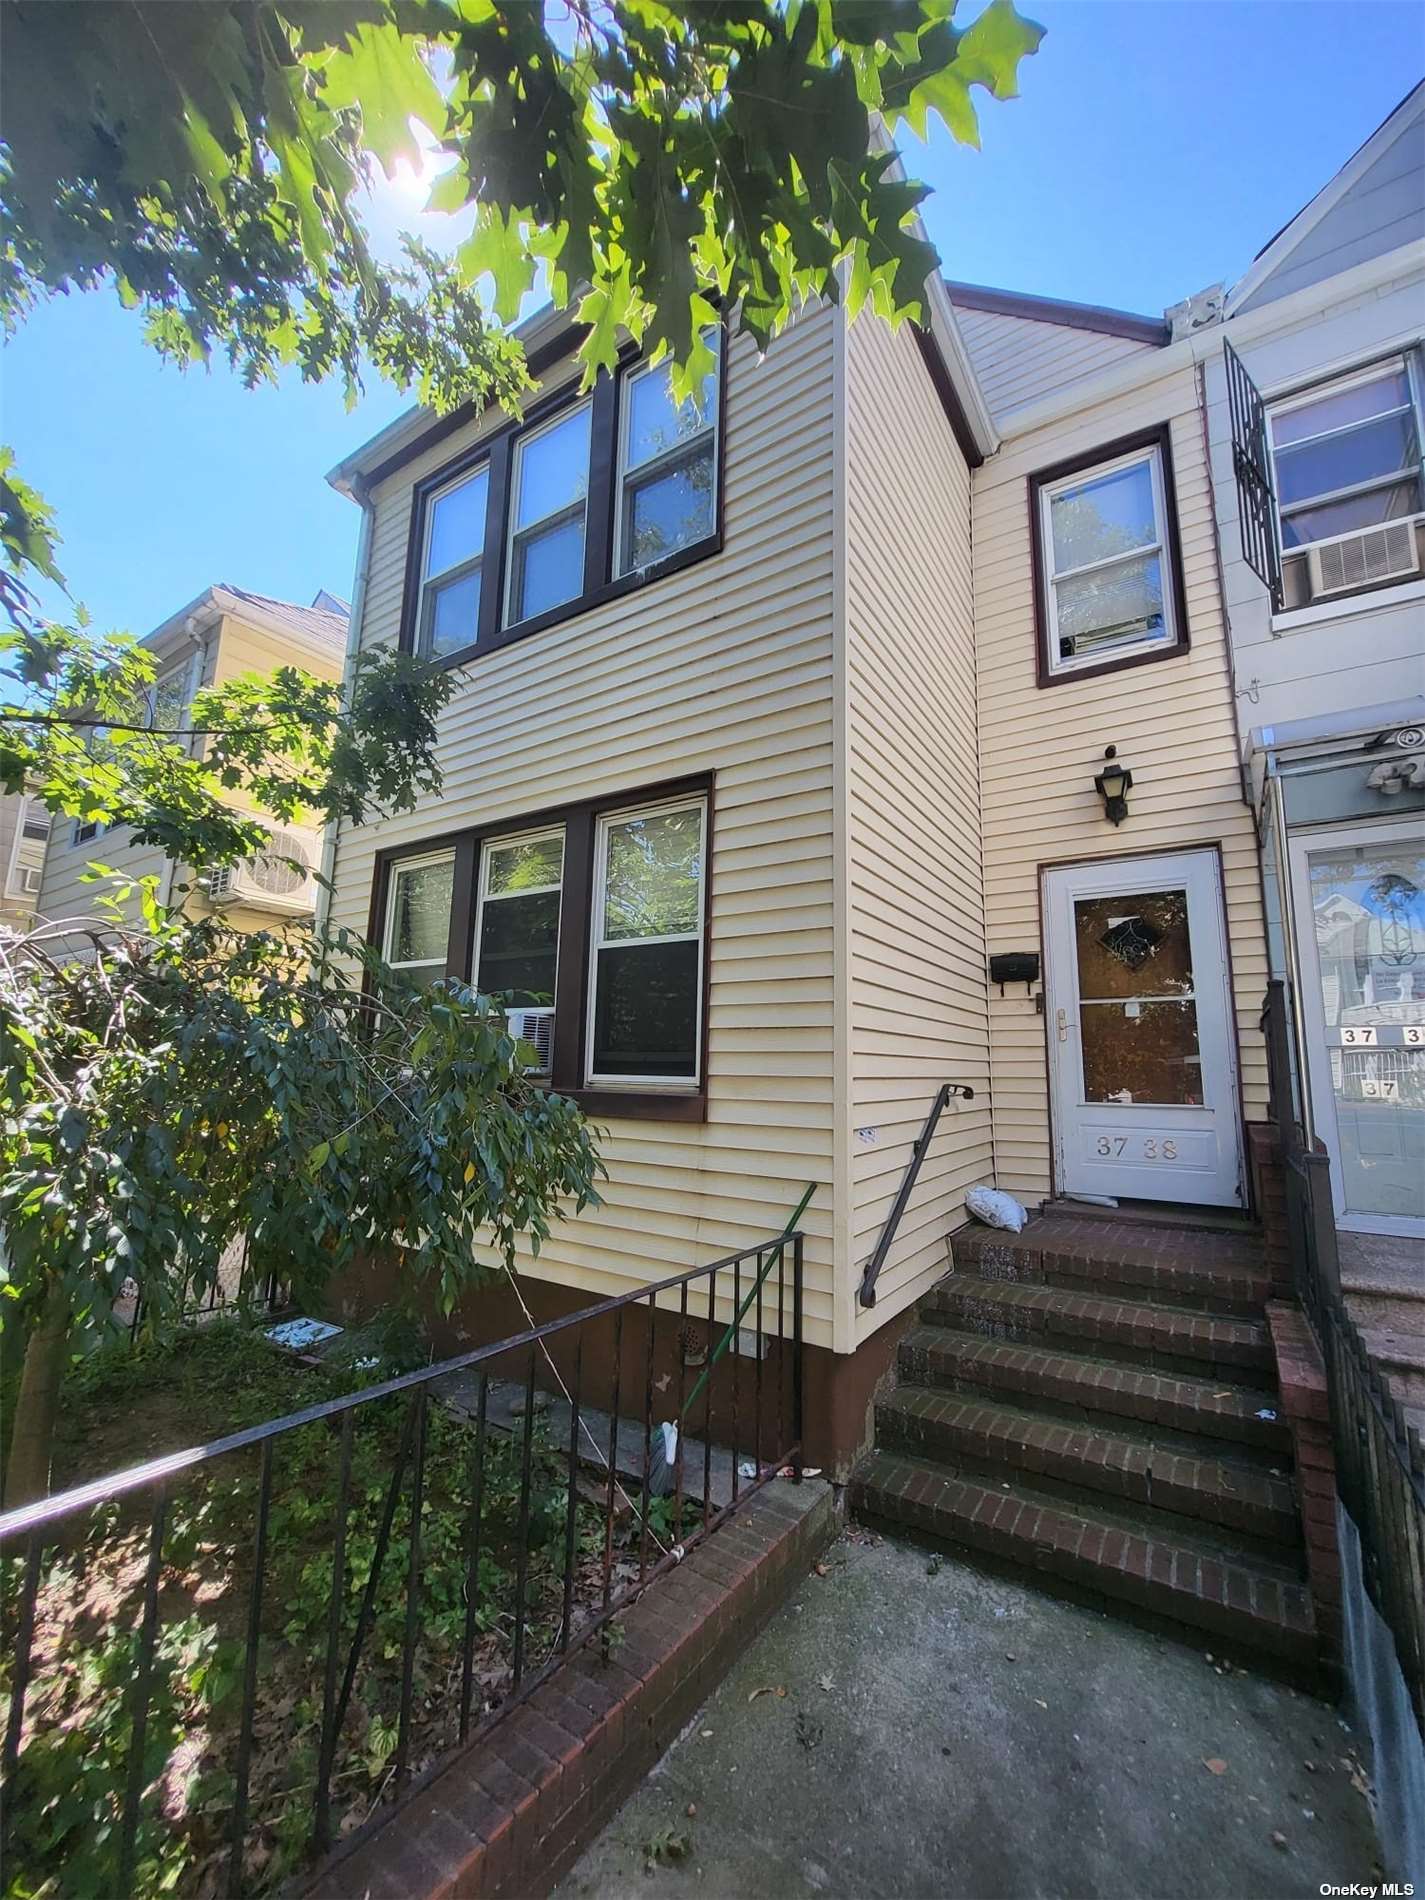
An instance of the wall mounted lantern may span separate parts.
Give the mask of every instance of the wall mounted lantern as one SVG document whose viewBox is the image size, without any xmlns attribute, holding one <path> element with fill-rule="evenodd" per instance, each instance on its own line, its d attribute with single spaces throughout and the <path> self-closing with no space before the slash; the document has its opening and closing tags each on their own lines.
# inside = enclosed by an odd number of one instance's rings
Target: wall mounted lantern
<svg viewBox="0 0 1425 1900">
<path fill-rule="evenodd" d="M 1117 760 L 1117 746 L 1109 745 L 1105 750 L 1103 768 L 1094 780 L 1094 787 L 1103 799 L 1105 815 L 1110 823 L 1116 826 L 1122 823 L 1128 812 L 1127 795 L 1133 784 L 1133 772 Z"/>
</svg>

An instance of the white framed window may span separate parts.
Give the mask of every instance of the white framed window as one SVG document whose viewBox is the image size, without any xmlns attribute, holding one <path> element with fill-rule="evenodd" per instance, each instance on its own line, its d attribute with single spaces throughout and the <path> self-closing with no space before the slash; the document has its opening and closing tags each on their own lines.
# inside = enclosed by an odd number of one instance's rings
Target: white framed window
<svg viewBox="0 0 1425 1900">
<path fill-rule="evenodd" d="M 702 797 L 601 815 L 596 826 L 585 1078 L 590 1084 L 691 1085 L 699 1082 L 702 1033 L 707 800 Z"/>
<path fill-rule="evenodd" d="M 1157 442 L 1037 485 L 1048 672 L 1051 677 L 1176 645 L 1180 639 L 1170 571 L 1169 519 L 1162 448 Z"/>
<path fill-rule="evenodd" d="M 148 723 L 155 730 L 173 733 L 183 729 L 188 713 L 192 667 L 188 660 L 158 674 L 149 690 Z"/>
<path fill-rule="evenodd" d="M 547 1074 L 551 1068 L 565 833 L 561 826 L 485 842 L 481 851 L 473 975 L 474 988 L 504 1005 L 512 1032 L 535 1050 L 538 1060 L 533 1073 Z"/>
<path fill-rule="evenodd" d="M 92 841 L 106 828 L 100 821 L 75 821 L 72 840 L 75 845 L 81 845 Z"/>
<path fill-rule="evenodd" d="M 50 834 L 50 814 L 45 807 L 26 800 L 23 808 L 20 829 L 24 838 L 33 842 L 46 842 Z"/>
<path fill-rule="evenodd" d="M 443 977 L 446 971 L 454 882 L 454 852 L 444 851 L 401 860 L 390 866 L 383 957 L 391 969 L 417 985 Z"/>
<path fill-rule="evenodd" d="M 514 447 L 508 527 L 504 624 L 508 626 L 533 618 L 583 594 L 584 584 L 592 405 L 588 399 L 518 438 Z"/>
<path fill-rule="evenodd" d="M 1319 543 L 1425 513 L 1422 458 L 1422 404 L 1418 370 L 1412 359 L 1400 354 L 1268 405 L 1268 422 L 1283 554 L 1289 555 Z"/>
<path fill-rule="evenodd" d="M 433 491 L 424 502 L 419 592 L 416 614 L 415 650 L 424 657 L 439 658 L 474 646 L 478 635 L 489 486 L 489 465 L 483 465 Z"/>
<path fill-rule="evenodd" d="M 698 400 L 674 404 L 668 363 L 637 365 L 624 374 L 620 392 L 614 564 L 614 577 L 649 567 L 713 535 L 717 523 L 719 371 L 716 362 L 703 381 Z M 706 338 L 717 359 L 721 345 L 721 331 L 715 327 Z"/>
</svg>

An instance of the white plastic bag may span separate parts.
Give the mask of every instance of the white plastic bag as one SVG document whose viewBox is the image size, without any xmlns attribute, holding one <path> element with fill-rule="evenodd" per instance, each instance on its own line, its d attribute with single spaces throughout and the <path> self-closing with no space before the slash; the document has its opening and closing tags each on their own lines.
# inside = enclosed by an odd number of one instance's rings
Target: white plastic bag
<svg viewBox="0 0 1425 1900">
<path fill-rule="evenodd" d="M 966 1208 L 976 1218 L 993 1227 L 1019 1233 L 1028 1219 L 1026 1208 L 1010 1194 L 983 1186 L 974 1186 L 966 1194 Z"/>
</svg>

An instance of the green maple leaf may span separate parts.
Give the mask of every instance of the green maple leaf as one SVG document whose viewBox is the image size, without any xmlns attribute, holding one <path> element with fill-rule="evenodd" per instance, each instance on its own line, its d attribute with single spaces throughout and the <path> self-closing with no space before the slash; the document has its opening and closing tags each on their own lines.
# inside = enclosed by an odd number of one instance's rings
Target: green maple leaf
<svg viewBox="0 0 1425 1900">
<path fill-rule="evenodd" d="M 528 251 L 523 224 L 514 214 L 507 218 L 495 206 L 481 206 L 474 232 L 458 249 L 455 260 L 467 284 L 488 273 L 495 282 L 495 312 L 503 323 L 513 322 L 518 316 L 522 299 L 533 283 L 535 264 Z"/>
<path fill-rule="evenodd" d="M 409 123 L 415 118 L 439 138 L 447 120 L 443 98 L 415 43 L 393 25 L 362 24 L 351 34 L 345 47 L 332 50 L 324 62 L 323 102 L 334 111 L 357 105 L 361 112 L 363 141 L 375 154 L 389 178 L 399 158 L 418 166 L 422 155 Z"/>
</svg>

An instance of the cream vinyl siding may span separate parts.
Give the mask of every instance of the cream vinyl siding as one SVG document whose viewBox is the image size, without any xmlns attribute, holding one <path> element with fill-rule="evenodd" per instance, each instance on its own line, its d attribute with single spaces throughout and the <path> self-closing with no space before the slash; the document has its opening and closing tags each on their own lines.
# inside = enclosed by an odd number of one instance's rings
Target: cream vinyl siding
<svg viewBox="0 0 1425 1900">
<path fill-rule="evenodd" d="M 946 1271 L 946 1237 L 962 1216 L 965 1189 L 992 1174 L 976 739 L 969 471 L 945 418 L 908 325 L 896 333 L 868 317 L 851 325 L 846 342 L 846 773 L 850 1021 L 849 1080 L 850 1230 L 846 1285 L 858 1341 L 883 1325 Z M 975 1100 L 947 1108 L 878 1282 L 876 1308 L 863 1309 L 855 1296 L 938 1086 L 946 1080 L 971 1085 Z"/>
<path fill-rule="evenodd" d="M 1265 1060 L 1257 1023 L 1267 976 L 1256 846 L 1237 766 L 1233 694 L 1219 593 L 1210 493 L 1193 372 L 1187 367 L 1128 394 L 1011 439 L 974 478 L 974 556 L 988 952 L 1040 949 L 1039 865 L 1216 845 L 1221 848 L 1246 1119 L 1262 1119 L 1266 1110 Z M 1036 640 L 1027 479 L 1035 471 L 1166 420 L 1170 422 L 1191 651 L 1186 654 L 1042 689 L 1036 686 Z M 989 993 L 996 1170 L 1000 1186 L 1036 1198 L 1052 1187 L 1044 1020 L 1021 987 Z M 1111 742 L 1135 774 L 1126 822 L 1110 827 L 1092 781 Z"/>
<path fill-rule="evenodd" d="M 1055 323 L 970 309 L 956 304 L 954 313 L 987 403 L 997 422 L 1008 412 L 1156 346 L 1136 340 Z"/>
<path fill-rule="evenodd" d="M 522 1270 L 603 1296 L 692 1267 L 781 1230 L 808 1181 L 818 1184 L 807 1218 L 807 1338 L 827 1346 L 833 1339 L 833 514 L 835 319 L 821 311 L 805 315 L 760 362 L 749 339 L 731 343 L 726 390 L 725 548 L 701 563 L 462 666 L 441 726 L 442 794 L 407 816 L 338 834 L 332 923 L 366 931 L 376 849 L 606 793 L 628 792 L 706 770 L 716 774 L 712 831 L 708 1120 L 700 1126 L 636 1119 L 605 1121 L 606 1205 L 564 1225 Z M 413 484 L 471 446 L 485 425 L 472 423 L 377 487 L 361 636 L 367 647 L 398 636 Z M 574 377 L 572 365 L 545 378 L 546 390 Z"/>
</svg>

